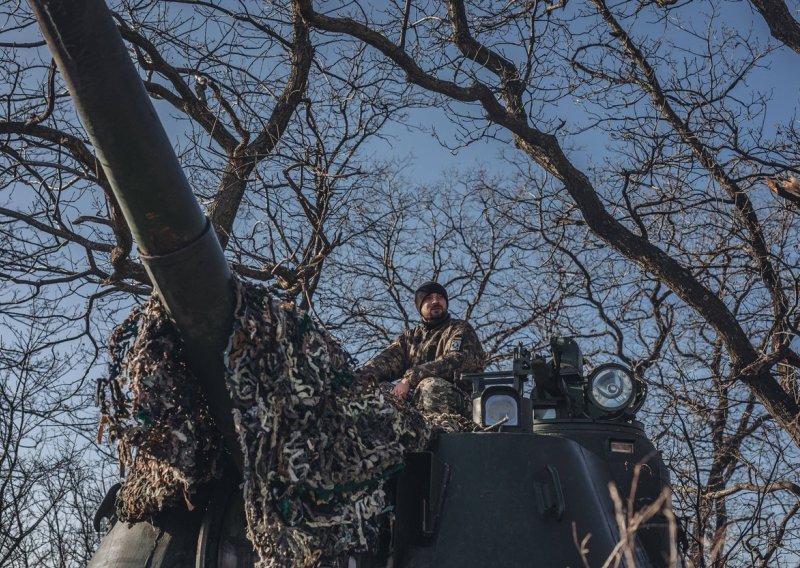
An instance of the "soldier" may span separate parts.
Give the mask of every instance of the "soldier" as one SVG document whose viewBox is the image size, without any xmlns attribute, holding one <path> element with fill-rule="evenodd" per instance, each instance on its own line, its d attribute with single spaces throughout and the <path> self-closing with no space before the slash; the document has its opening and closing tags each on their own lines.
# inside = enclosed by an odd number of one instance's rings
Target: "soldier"
<svg viewBox="0 0 800 568">
<path fill-rule="evenodd" d="M 382 352 L 368 362 L 355 373 L 361 379 L 380 381 L 400 381 L 392 388 L 392 394 L 406 400 L 412 390 L 412 403 L 421 411 L 458 414 L 469 417 L 469 396 L 465 386 L 458 379 L 461 373 L 482 371 L 485 356 L 479 338 L 471 325 L 464 321 L 451 318 L 448 309 L 448 296 L 444 287 L 436 282 L 428 281 L 421 285 L 415 292 L 415 303 L 423 322 L 415 328 L 404 332 Z"/>
</svg>

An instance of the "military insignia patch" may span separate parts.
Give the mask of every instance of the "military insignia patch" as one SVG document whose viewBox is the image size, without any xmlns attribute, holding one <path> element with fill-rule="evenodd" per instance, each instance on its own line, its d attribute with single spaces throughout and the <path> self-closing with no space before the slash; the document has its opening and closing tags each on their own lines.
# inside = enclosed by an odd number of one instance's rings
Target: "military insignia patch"
<svg viewBox="0 0 800 568">
<path fill-rule="evenodd" d="M 451 343 L 451 351 L 460 351 L 461 345 L 461 338 L 456 338 L 458 339 L 454 339 Z"/>
</svg>

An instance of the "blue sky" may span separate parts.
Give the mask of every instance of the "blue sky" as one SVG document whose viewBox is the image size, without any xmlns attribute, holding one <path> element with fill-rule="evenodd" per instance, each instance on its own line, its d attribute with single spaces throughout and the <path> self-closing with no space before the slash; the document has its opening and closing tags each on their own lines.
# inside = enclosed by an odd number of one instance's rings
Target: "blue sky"
<svg viewBox="0 0 800 568">
<path fill-rule="evenodd" d="M 392 137 L 391 141 L 374 140 L 372 149 L 378 157 L 410 157 L 408 177 L 425 183 L 437 180 L 448 170 L 480 165 L 492 171 L 505 171 L 509 166 L 500 159 L 500 154 L 511 149 L 509 144 L 490 139 L 461 148 L 454 152 L 438 143 L 427 131 L 432 128 L 451 146 L 456 146 L 457 130 L 441 108 L 409 110 L 410 123 L 418 128 L 413 129 L 391 123 L 384 132 Z M 766 112 L 764 128 L 770 131 L 794 117 L 800 91 L 800 55 L 781 45 L 767 60 L 769 66 L 751 71 L 746 82 L 747 86 L 771 93 L 772 101 Z M 766 23 L 751 7 L 748 2 L 736 1 L 725 3 L 723 18 L 726 24 L 742 32 L 749 30 L 762 45 L 772 40 Z M 597 163 L 607 151 L 605 138 L 598 137 L 595 129 L 569 140 L 571 151 L 562 143 L 570 159 L 581 169 L 587 169 L 590 163 Z M 579 121 L 584 111 L 580 102 L 572 97 L 558 102 L 556 112 L 568 122 Z M 696 24 L 690 16 L 694 12 L 707 9 L 702 3 L 693 3 L 672 18 L 673 22 L 682 19 L 684 27 Z M 671 35 L 667 33 L 665 38 L 686 46 L 692 39 L 689 34 Z M 775 77 L 780 77 L 782 83 L 774 85 Z M 520 161 L 528 158 L 519 153 Z M 472 105 L 470 109 L 477 109 L 477 105 Z"/>
</svg>

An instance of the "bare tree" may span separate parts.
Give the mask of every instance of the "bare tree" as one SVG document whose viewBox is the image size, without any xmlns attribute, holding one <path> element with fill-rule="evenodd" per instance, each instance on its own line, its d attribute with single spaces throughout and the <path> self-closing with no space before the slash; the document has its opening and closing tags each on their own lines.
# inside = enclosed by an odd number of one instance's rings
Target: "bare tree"
<svg viewBox="0 0 800 568">
<path fill-rule="evenodd" d="M 546 122 L 540 120 L 534 67 L 541 64 L 543 54 L 537 49 L 543 40 L 536 32 L 537 14 L 529 9 L 537 6 L 520 3 L 515 10 L 493 10 L 480 6 L 468 14 L 467 5 L 461 0 L 447 1 L 443 8 L 406 5 L 420 15 L 420 25 L 414 28 L 414 48 L 397 43 L 407 30 L 400 28 L 404 6 L 395 6 L 393 17 L 373 22 L 367 9 L 359 19 L 316 12 L 310 0 L 300 2 L 302 16 L 316 29 L 355 37 L 376 49 L 395 64 L 408 81 L 424 89 L 463 103 L 472 103 L 484 112 L 490 124 L 507 130 L 517 146 L 548 173 L 561 182 L 593 232 L 618 251 L 669 285 L 682 301 L 701 314 L 723 339 L 738 380 L 747 385 L 796 443 L 800 443 L 800 430 L 795 419 L 800 410 L 796 401 L 771 374 L 772 367 L 779 362 L 797 358 L 789 346 L 786 329 L 794 323 L 786 320 L 789 309 L 785 292 L 765 242 L 759 217 L 749 196 L 701 137 L 701 133 L 687 122 L 692 103 L 687 104 L 683 116 L 676 111 L 647 57 L 602 1 L 592 3 L 592 13 L 567 14 L 568 19 L 585 16 L 596 20 L 586 32 L 592 34 L 588 41 L 602 42 L 579 45 L 579 54 L 595 46 L 600 47 L 611 69 L 594 70 L 585 65 L 577 67 L 590 77 L 639 95 L 638 105 L 653 118 L 668 125 L 672 138 L 690 151 L 692 163 L 702 168 L 706 181 L 717 184 L 730 201 L 729 221 L 735 223 L 759 270 L 765 291 L 771 295 L 775 330 L 764 352 L 715 291 L 694 276 L 689 266 L 662 250 L 658 243 L 613 214 L 589 176 L 568 159 Z M 714 102 L 726 92 L 715 85 L 711 99 L 697 109 L 714 110 Z M 546 28 L 553 11 L 542 5 L 537 20 Z M 726 81 L 725 88 L 730 92 L 739 80 L 735 75 Z M 416 52 L 425 53 L 433 62 L 413 57 Z M 456 80 L 440 79 L 446 69 Z M 452 46 L 458 55 L 453 56 L 441 46 Z M 503 48 L 507 44 L 524 47 L 520 51 Z M 617 39 L 617 48 L 609 39 Z"/>
<path fill-rule="evenodd" d="M 786 5 L 754 1 L 781 45 L 740 25 L 751 14 L 750 4 L 651 2 L 466 2 L 462 0 L 323 3 L 300 0 L 270 3 L 124 2 L 116 6 L 118 25 L 163 116 L 168 116 L 184 166 L 239 275 L 269 284 L 314 313 L 362 359 L 415 320 L 411 293 L 420 280 L 435 277 L 450 289 L 453 311 L 475 324 L 495 362 L 519 339 L 541 350 L 556 332 L 578 336 L 589 364 L 612 358 L 629 364 L 649 384 L 653 403 L 644 409 L 652 433 L 673 467 L 677 512 L 685 520 L 687 551 L 695 565 L 782 565 L 798 554 L 796 467 L 800 437 L 797 379 L 798 216 L 785 190 L 800 174 L 799 137 L 792 105 L 768 70 L 778 52 L 792 47 L 792 17 L 772 17 Z M 41 345 L 63 353 L 80 344 L 85 371 L 102 355 L 102 335 L 123 310 L 151 290 L 121 216 L 67 100 L 66 92 L 23 7 L 5 1 L 0 12 L 3 115 L 0 121 L 0 273 L 7 284 L 0 293 L 0 318 L 15 330 L 47 321 Z M 367 161 L 370 141 L 414 106 L 439 107 L 455 134 L 435 132 L 454 149 L 484 139 L 505 151 L 507 175 L 464 168 L 424 187 L 411 171 L 395 163 Z M 52 311 L 30 310 L 38 302 L 58 304 Z"/>
<path fill-rule="evenodd" d="M 0 4 L 0 65 L 3 71 L 0 119 L 0 316 L 4 348 L 9 347 L 13 332 L 33 343 L 26 352 L 7 364 L 3 381 L 3 530 L 0 561 L 3 565 L 84 565 L 97 540 L 88 522 L 99 499 L 102 483 L 116 480 L 96 467 L 108 453 L 92 444 L 97 412 L 85 409 L 95 393 L 92 378 L 103 373 L 105 335 L 125 311 L 152 291 L 117 204 L 26 5 L 9 1 Z M 115 18 L 147 89 L 169 124 L 185 169 L 239 276 L 270 284 L 310 310 L 326 258 L 363 228 L 346 223 L 347 207 L 364 200 L 373 175 L 362 166 L 361 146 L 413 102 L 404 91 L 371 76 L 362 49 L 346 54 L 313 50 L 307 26 L 290 3 L 225 7 L 203 2 L 117 3 Z M 61 393 L 56 407 L 43 407 L 40 399 Z M 50 356 L 51 368 L 30 361 Z"/>
<path fill-rule="evenodd" d="M 752 4 L 758 12 L 762 15 L 768 26 L 772 35 L 778 40 L 782 42 L 788 47 L 799 53 L 800 53 L 800 23 L 793 17 L 792 13 L 786 3 L 781 0 L 751 0 Z"/>
<path fill-rule="evenodd" d="M 578 5 L 514 2 L 502 8 L 453 0 L 441 4 L 393 3 L 383 12 L 361 7 L 318 7 L 308 0 L 301 2 L 303 17 L 325 37 L 357 38 L 395 65 L 398 82 L 406 81 L 444 103 L 449 117 L 464 129 L 463 143 L 489 135 L 515 144 L 536 167 L 519 169 L 533 181 L 526 224 L 529 234 L 539 234 L 555 252 L 548 268 L 580 284 L 560 311 L 585 330 L 571 305 L 594 314 L 599 350 L 612 353 L 635 366 L 678 412 L 665 412 L 660 419 L 666 424 L 696 416 L 678 437 L 692 448 L 694 472 L 679 471 L 682 483 L 697 499 L 683 502 L 693 516 L 690 528 L 692 557 L 699 565 L 776 561 L 776 549 L 793 547 L 794 506 L 777 513 L 780 501 L 791 494 L 792 464 L 800 438 L 795 367 L 799 361 L 791 343 L 796 334 L 797 261 L 796 215 L 764 191 L 764 179 L 798 175 L 797 132 L 786 115 L 763 127 L 771 107 L 769 93 L 746 85 L 751 76 L 768 64 L 774 51 L 743 28 L 726 23 L 722 5 L 711 5 L 700 21 L 694 7 L 621 3 L 611 7 L 600 0 Z M 601 133 L 613 149 L 592 163 L 564 152 L 564 144 L 579 144 L 586 133 Z M 583 114 L 564 113 L 566 96 L 580 101 Z M 766 448 L 756 442 L 776 433 L 780 441 Z"/>
<path fill-rule="evenodd" d="M 370 226 L 330 260 L 334 264 L 325 283 L 326 312 L 335 316 L 328 320 L 329 327 L 338 335 L 346 338 L 354 354 L 376 350 L 392 340 L 401 330 L 415 325 L 419 317 L 413 305 L 414 291 L 420 282 L 434 278 L 446 286 L 450 295 L 451 311 L 475 326 L 493 360 L 507 357 L 514 342 L 521 341 L 542 347 L 558 328 L 558 307 L 569 292 L 569 284 L 537 270 L 547 253 L 538 249 L 541 238 L 535 233 L 510 222 L 518 197 L 512 188 L 516 181 L 488 175 L 485 171 L 449 172 L 447 179 L 429 186 L 418 187 L 388 166 L 384 171 L 385 185 L 373 189 L 375 201 L 382 206 L 374 212 L 351 207 L 350 215 L 359 225 Z M 530 283 L 538 280 L 543 283 L 538 292 L 531 292 Z M 371 222 L 376 212 L 381 216 Z"/>
<path fill-rule="evenodd" d="M 0 564 L 11 567 L 36 566 L 61 566 L 87 562 L 99 538 L 90 528 L 92 517 L 102 495 L 102 480 L 98 474 L 98 459 L 85 439 L 94 428 L 87 408 L 91 402 L 76 395 L 82 391 L 84 377 L 74 374 L 76 363 L 46 344 L 47 329 L 3 337 L 0 361 L 0 528 Z"/>
</svg>

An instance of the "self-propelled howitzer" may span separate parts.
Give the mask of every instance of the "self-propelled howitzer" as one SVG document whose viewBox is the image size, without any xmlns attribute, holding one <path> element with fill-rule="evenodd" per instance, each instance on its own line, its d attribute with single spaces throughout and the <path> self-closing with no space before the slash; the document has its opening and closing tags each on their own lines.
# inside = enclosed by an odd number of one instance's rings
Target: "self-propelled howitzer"
<svg viewBox="0 0 800 568">
<path fill-rule="evenodd" d="M 392 481 L 394 523 L 387 523 L 378 551 L 331 560 L 345 565 L 429 567 L 456 566 L 598 566 L 622 548 L 636 566 L 665 566 L 675 559 L 663 512 L 647 508 L 659 501 L 668 481 L 664 464 L 633 416 L 644 398 L 640 386 L 624 368 L 605 366 L 584 377 L 581 354 L 572 340 L 558 338 L 552 342 L 552 359 L 536 358 L 519 348 L 511 372 L 481 373 L 460 378 L 473 386 L 473 420 L 487 431 L 442 434 L 428 451 L 406 455 L 406 469 Z M 202 387 L 233 463 L 241 469 L 242 459 L 231 416 L 231 402 L 223 380 L 223 354 L 232 325 L 234 302 L 230 271 L 213 229 L 200 209 L 103 0 L 30 0 L 118 203 L 135 238 L 151 281 L 182 336 L 190 366 Z M 101 543 L 91 567 L 211 567 L 252 565 L 256 558 L 246 539 L 239 477 L 234 468 L 208 492 L 207 502 L 193 511 L 169 507 L 147 523 L 117 523 Z M 648 512 L 635 534 L 617 523 L 620 506 L 632 518 Z M 615 501 L 608 487 L 614 487 L 621 498 Z M 536 386 L 530 392 L 524 387 L 532 378 Z"/>
</svg>

